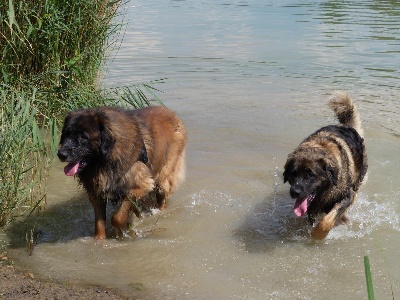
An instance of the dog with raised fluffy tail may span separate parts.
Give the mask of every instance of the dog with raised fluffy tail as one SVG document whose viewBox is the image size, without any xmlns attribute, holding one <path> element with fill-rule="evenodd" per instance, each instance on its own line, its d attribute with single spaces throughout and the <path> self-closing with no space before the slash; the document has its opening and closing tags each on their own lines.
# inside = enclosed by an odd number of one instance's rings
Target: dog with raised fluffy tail
<svg viewBox="0 0 400 300">
<path fill-rule="evenodd" d="M 290 196 L 295 199 L 294 212 L 297 216 L 301 217 L 307 214 L 309 220 L 312 225 L 320 214 L 324 215 L 312 230 L 311 235 L 314 239 L 324 239 L 334 226 L 348 222 L 345 212 L 354 201 L 367 171 L 367 156 L 364 143 L 364 135 L 357 109 L 350 97 L 344 92 L 337 92 L 329 99 L 329 105 L 337 117 L 339 124 L 326 126 L 318 130 L 305 139 L 293 152 L 289 154 L 284 169 L 284 183 L 289 182 L 290 186 Z"/>
</svg>

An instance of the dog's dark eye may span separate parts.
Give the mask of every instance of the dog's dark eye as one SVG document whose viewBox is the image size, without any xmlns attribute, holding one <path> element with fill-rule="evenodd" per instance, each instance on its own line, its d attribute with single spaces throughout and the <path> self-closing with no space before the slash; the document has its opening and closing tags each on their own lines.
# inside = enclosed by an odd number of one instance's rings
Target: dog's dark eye
<svg viewBox="0 0 400 300">
<path fill-rule="evenodd" d="M 305 176 L 307 179 L 311 179 L 315 178 L 315 174 L 311 171 L 307 171 L 305 174 Z"/>
<path fill-rule="evenodd" d="M 83 132 L 79 134 L 79 141 L 83 142 L 87 142 L 85 141 L 89 140 L 89 135 L 86 133 Z"/>
</svg>

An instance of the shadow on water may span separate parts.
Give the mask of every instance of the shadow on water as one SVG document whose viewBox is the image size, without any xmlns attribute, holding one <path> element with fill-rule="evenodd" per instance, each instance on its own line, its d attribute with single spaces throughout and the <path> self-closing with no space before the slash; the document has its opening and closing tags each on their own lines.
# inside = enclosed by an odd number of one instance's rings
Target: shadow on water
<svg viewBox="0 0 400 300">
<path fill-rule="evenodd" d="M 253 211 L 245 217 L 243 222 L 238 228 L 234 230 L 233 236 L 237 241 L 244 246 L 245 250 L 251 253 L 258 252 L 266 252 L 273 251 L 284 244 L 295 243 L 307 243 L 305 244 L 315 243 L 310 238 L 310 226 L 306 217 L 302 218 L 296 217 L 293 211 L 294 201 L 289 196 L 287 191 L 281 191 L 270 195 L 263 201 L 255 205 Z"/>
<path fill-rule="evenodd" d="M 90 237 L 94 235 L 94 216 L 93 209 L 85 194 L 81 193 L 67 201 L 65 201 L 52 205 L 39 214 L 33 214 L 25 219 L 15 222 L 7 229 L 7 233 L 9 240 L 10 248 L 19 248 L 27 246 L 26 236 L 32 236 L 36 244 L 45 243 L 63 243 L 83 237 Z M 116 210 L 110 203 L 107 208 L 107 234 L 114 234 L 109 221 L 112 213 Z"/>
</svg>

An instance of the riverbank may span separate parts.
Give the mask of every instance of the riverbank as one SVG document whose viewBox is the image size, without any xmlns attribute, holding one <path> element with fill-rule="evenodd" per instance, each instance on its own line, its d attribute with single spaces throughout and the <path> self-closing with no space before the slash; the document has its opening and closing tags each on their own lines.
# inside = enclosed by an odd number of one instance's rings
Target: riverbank
<svg viewBox="0 0 400 300">
<path fill-rule="evenodd" d="M 82 287 L 56 282 L 39 279 L 32 273 L 28 270 L 20 270 L 13 265 L 13 262 L 6 252 L 0 253 L 0 299 L 8 299 L 6 300 L 16 299 L 20 300 L 27 299 L 67 299 L 71 300 L 76 299 L 123 300 L 132 299 L 131 297 L 121 294 L 116 291 L 102 287 Z"/>
</svg>

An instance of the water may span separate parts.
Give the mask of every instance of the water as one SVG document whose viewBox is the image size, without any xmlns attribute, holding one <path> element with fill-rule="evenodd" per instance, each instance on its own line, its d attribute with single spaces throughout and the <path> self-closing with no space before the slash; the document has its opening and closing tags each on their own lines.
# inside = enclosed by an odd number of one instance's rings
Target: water
<svg viewBox="0 0 400 300">
<path fill-rule="evenodd" d="M 126 31 L 118 37 L 121 43 L 118 52 L 112 53 L 105 79 L 107 86 L 118 86 L 147 81 L 158 81 L 156 87 L 163 92 L 157 95 L 183 118 L 188 130 L 188 177 L 182 187 L 170 200 L 166 211 L 156 213 L 135 224 L 141 238 L 118 241 L 112 238 L 97 244 L 93 242 L 93 212 L 84 194 L 73 179 L 65 177 L 60 163 L 56 163 L 51 174 L 48 207 L 43 216 L 32 221 L 40 237 L 31 257 L 25 249 L 25 227 L 16 225 L 10 232 L 13 258 L 19 266 L 27 267 L 42 277 L 73 283 L 101 285 L 118 289 L 139 299 L 366 299 L 363 255 L 369 255 L 376 297 L 382 300 L 400 296 L 400 248 L 399 200 L 400 140 L 400 74 L 398 60 L 400 49 L 400 4 L 394 1 L 145 1 L 133 0 L 121 10 L 121 20 L 127 23 Z M 346 90 L 357 102 L 364 126 L 369 160 L 368 181 L 362 188 L 356 203 L 349 211 L 350 224 L 333 229 L 324 241 L 316 243 L 309 239 L 310 228 L 305 220 L 295 216 L 287 185 L 283 185 L 282 174 L 286 157 L 311 131 L 336 121 L 325 103 L 334 90 Z"/>
</svg>

